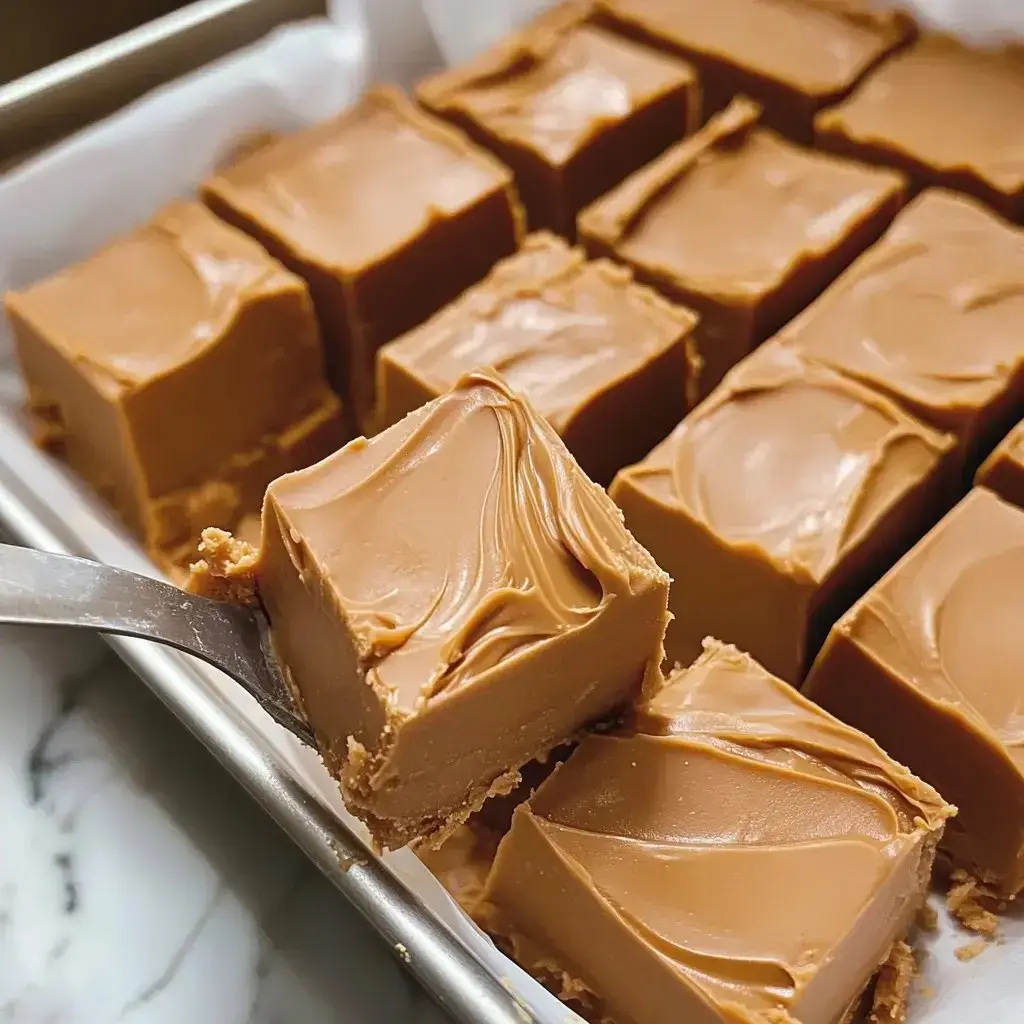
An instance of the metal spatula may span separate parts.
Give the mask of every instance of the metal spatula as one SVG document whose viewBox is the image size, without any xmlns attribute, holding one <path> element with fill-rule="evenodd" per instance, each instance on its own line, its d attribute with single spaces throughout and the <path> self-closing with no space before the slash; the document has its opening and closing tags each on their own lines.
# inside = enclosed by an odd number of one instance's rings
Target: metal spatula
<svg viewBox="0 0 1024 1024">
<path fill-rule="evenodd" d="M 227 673 L 248 691 L 275 720 L 307 744 L 314 745 L 311 730 L 299 714 L 269 648 L 268 622 L 260 612 L 188 594 L 170 584 L 81 558 L 0 544 L 0 623 L 74 627 L 146 639 L 190 653 Z M 535 1018 L 503 984 L 348 830 L 296 787 L 286 773 L 274 770 L 270 787 L 248 763 L 243 771 L 234 758 L 218 748 L 217 752 L 355 906 L 400 954 L 403 964 L 433 992 L 442 1006 L 461 1024 L 535 1024 Z M 238 737 L 218 737 L 227 749 Z"/>
<path fill-rule="evenodd" d="M 310 746 L 315 746 L 311 729 L 299 713 L 270 648 L 269 623 L 261 611 L 189 594 L 171 584 L 85 559 L 0 544 L 0 622 L 24 625 L 76 627 L 98 632 L 140 637 L 187 652 L 224 671 L 250 693 L 278 723 Z"/>
</svg>

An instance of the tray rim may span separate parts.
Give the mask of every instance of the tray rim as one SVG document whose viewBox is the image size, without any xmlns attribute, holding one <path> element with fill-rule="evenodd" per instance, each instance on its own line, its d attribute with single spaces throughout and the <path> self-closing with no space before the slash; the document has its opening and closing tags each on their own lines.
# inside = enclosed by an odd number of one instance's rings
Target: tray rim
<svg viewBox="0 0 1024 1024">
<path fill-rule="evenodd" d="M 273 819 L 387 943 L 400 962 L 453 1018 L 466 1024 L 530 1024 L 535 1019 L 505 983 L 482 962 L 358 836 L 307 791 L 272 745 L 263 742 L 239 713 L 207 684 L 192 658 L 153 643 L 128 637 L 104 636 L 105 641 Z M 244 24 L 238 13 L 260 7 L 258 36 L 293 19 L 297 8 L 310 8 L 310 0 L 198 0 L 181 9 L 0 87 L 0 138 L 27 120 L 58 121 L 76 131 L 190 69 L 179 62 L 139 87 L 120 90 L 116 104 L 102 108 L 74 96 L 77 87 L 108 88 L 126 62 L 157 61 L 217 22 L 214 42 L 192 68 L 252 42 L 252 23 Z M 91 553 L 58 512 L 44 503 L 8 457 L 18 451 L 38 454 L 25 434 L 0 416 L 0 528 L 13 542 L 47 551 L 90 557 Z M 0 163 L 21 151 L 0 142 Z M 37 138 L 49 145 L 62 133 L 44 130 Z"/>
</svg>

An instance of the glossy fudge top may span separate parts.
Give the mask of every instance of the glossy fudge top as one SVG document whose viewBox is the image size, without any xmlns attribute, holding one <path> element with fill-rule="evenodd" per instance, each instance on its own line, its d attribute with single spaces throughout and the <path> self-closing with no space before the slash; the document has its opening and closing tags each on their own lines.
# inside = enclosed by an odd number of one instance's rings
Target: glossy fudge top
<svg viewBox="0 0 1024 1024">
<path fill-rule="evenodd" d="M 896 13 L 875 11 L 855 0 L 649 0 L 598 0 L 598 5 L 618 21 L 636 27 L 702 57 L 741 67 L 763 78 L 783 83 L 812 96 L 824 99 L 845 92 L 874 63 L 911 34 L 910 21 Z"/>
<path fill-rule="evenodd" d="M 226 169 L 205 184 L 204 191 L 227 202 L 286 243 L 296 259 L 343 273 L 356 273 L 402 249 L 440 218 L 458 213 L 511 184 L 511 173 L 455 130 L 423 113 L 396 88 L 382 86 L 371 89 L 360 102 L 334 119 L 274 142 Z"/>
<path fill-rule="evenodd" d="M 467 371 L 484 366 L 498 370 L 510 387 L 527 395 L 540 414 L 561 433 L 594 395 L 673 345 L 696 324 L 696 316 L 663 300 L 651 290 L 634 284 L 628 271 L 604 260 L 588 262 L 581 251 L 544 232 L 529 236 L 521 252 L 499 264 L 488 278 L 430 321 L 384 349 L 383 357 L 406 368 L 443 393 Z"/>
<path fill-rule="evenodd" d="M 819 299 L 778 335 L 810 356 L 900 398 L 908 399 L 927 417 L 941 424 L 965 411 L 983 407 L 1008 388 L 1024 366 L 1024 231 L 1013 229 L 973 200 L 936 189 L 922 194 L 900 214 L 882 240 L 862 255 Z"/>
<path fill-rule="evenodd" d="M 621 472 L 649 498 L 696 520 L 729 545 L 757 547 L 792 575 L 823 582 L 846 553 L 866 537 L 880 517 L 911 487 L 927 476 L 952 445 L 951 439 L 920 424 L 884 397 L 825 368 L 805 362 L 792 351 L 770 342 L 738 365 L 700 406 L 642 462 Z"/>
<path fill-rule="evenodd" d="M 569 862 L 587 897 L 602 902 L 652 958 L 662 958 L 710 1005 L 758 1014 L 785 1009 L 801 1021 L 837 1021 L 885 955 L 883 932 L 914 907 L 922 892 L 919 868 L 921 839 L 940 828 L 950 812 L 938 794 L 888 757 L 870 738 L 836 720 L 737 650 L 708 640 L 704 655 L 691 667 L 670 676 L 665 688 L 615 733 L 589 736 L 516 815 L 516 823 L 498 856 L 494 874 L 514 867 L 515 841 L 528 833 Z M 554 876 L 545 895 L 554 913 L 575 916 Z M 558 950 L 547 950 L 557 967 L 573 973 L 573 963 L 559 962 Z M 575 960 L 594 941 L 580 932 Z M 627 1007 L 607 1006 L 609 1012 L 632 1020 Z"/>
<path fill-rule="evenodd" d="M 578 221 L 581 234 L 602 244 L 630 263 L 685 290 L 736 304 L 750 304 L 782 286 L 806 261 L 828 254 L 890 194 L 901 186 L 897 173 L 865 167 L 803 149 L 758 126 L 759 106 L 741 98 L 709 122 L 700 132 L 675 146 L 582 212 Z"/>
<path fill-rule="evenodd" d="M 269 486 L 263 530 L 277 530 L 307 574 L 313 572 L 345 620 L 361 659 L 372 662 L 366 680 L 399 717 L 411 715 L 433 700 L 470 685 L 493 668 L 590 622 L 608 602 L 666 579 L 649 554 L 625 531 L 619 511 L 603 491 L 584 476 L 552 429 L 526 401 L 493 376 L 482 372 L 468 374 L 450 391 L 372 439 L 359 438 L 319 464 L 278 479 Z"/>
<path fill-rule="evenodd" d="M 816 130 L 838 134 L 860 144 L 886 149 L 941 173 L 974 173 L 1001 193 L 1013 194 L 1024 188 L 1024 124 L 1019 114 L 1024 105 L 1024 47 L 1001 51 L 973 49 L 942 36 L 926 36 L 873 72 L 845 103 L 817 115 Z"/>
<path fill-rule="evenodd" d="M 111 397 L 125 395 L 182 367 L 216 346 L 248 307 L 274 295 L 304 295 L 306 286 L 247 236 L 226 225 L 197 203 L 180 202 L 164 207 L 149 224 L 107 245 L 88 259 L 7 298 L 7 305 L 89 376 L 95 386 Z"/>
<path fill-rule="evenodd" d="M 550 163 L 561 166 L 606 128 L 627 118 L 635 110 L 684 85 L 696 84 L 696 73 L 685 63 L 618 37 L 586 22 L 592 6 L 588 1 L 561 5 L 519 34 L 507 38 L 468 65 L 439 73 L 418 85 L 417 95 L 433 110 L 466 115 L 496 137 L 530 149 Z"/>
<path fill-rule="evenodd" d="M 1002 746 L 1019 771 L 1024 771 L 1024 733 L 1020 713 L 1024 651 L 1024 514 L 982 487 L 974 490 L 843 618 L 836 628 L 858 641 L 872 656 L 942 709 L 962 720 L 965 725 Z"/>
</svg>

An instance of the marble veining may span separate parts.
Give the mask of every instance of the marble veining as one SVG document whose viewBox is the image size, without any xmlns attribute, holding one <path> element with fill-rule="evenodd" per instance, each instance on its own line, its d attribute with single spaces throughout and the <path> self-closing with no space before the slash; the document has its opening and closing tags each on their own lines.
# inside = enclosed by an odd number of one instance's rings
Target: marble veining
<svg viewBox="0 0 1024 1024">
<path fill-rule="evenodd" d="M 128 670 L 95 638 L 0 628 L 0 983 L 1 1024 L 337 1024 L 447 1024 L 447 1019 L 395 962 L 386 947 L 304 857 Z"/>
</svg>

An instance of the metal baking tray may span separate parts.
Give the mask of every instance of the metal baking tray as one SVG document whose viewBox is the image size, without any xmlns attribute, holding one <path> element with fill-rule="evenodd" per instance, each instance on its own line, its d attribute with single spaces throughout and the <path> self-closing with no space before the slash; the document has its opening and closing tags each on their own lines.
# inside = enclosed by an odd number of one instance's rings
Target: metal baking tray
<svg viewBox="0 0 1024 1024">
<path fill-rule="evenodd" d="M 508 989 L 364 844 L 360 838 L 308 792 L 280 752 L 259 737 L 244 714 L 210 683 L 210 670 L 182 654 L 139 640 L 111 636 L 107 642 L 271 815 L 355 907 L 387 941 L 405 965 L 450 1015 L 466 1024 L 527 1024 L 534 1019 Z M 86 125 L 162 83 L 259 38 L 279 23 L 324 11 L 324 0 L 202 0 L 0 88 L 0 165 Z M 42 462 L 21 426 L 5 415 L 0 421 L 0 529 L 16 542 L 54 552 L 97 556 L 117 533 L 116 524 L 70 514 L 53 494 L 62 470 Z M 51 490 L 40 484 L 40 473 L 49 479 Z"/>
</svg>

